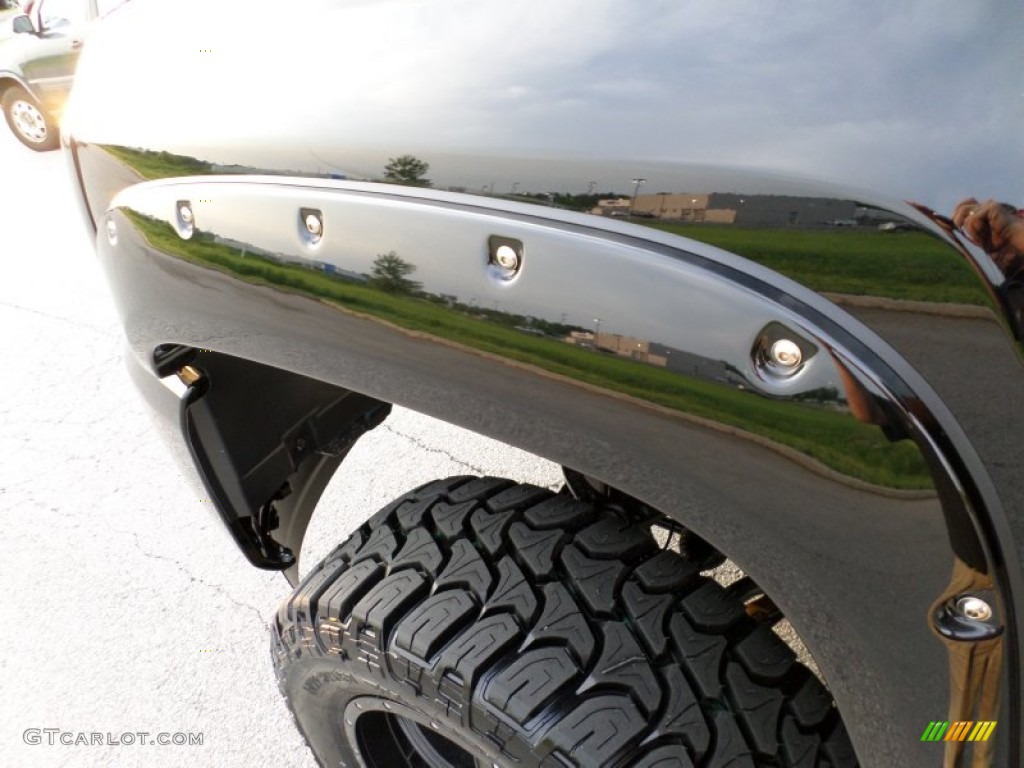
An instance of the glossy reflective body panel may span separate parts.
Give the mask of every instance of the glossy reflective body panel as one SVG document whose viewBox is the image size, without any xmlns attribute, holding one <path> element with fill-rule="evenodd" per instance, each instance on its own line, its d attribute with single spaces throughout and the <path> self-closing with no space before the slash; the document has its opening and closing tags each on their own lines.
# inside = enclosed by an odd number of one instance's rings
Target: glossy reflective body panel
<svg viewBox="0 0 1024 768">
<path fill-rule="evenodd" d="M 132 104 L 103 101 L 100 94 L 115 65 L 85 56 L 69 115 L 73 162 L 136 363 L 151 371 L 156 347 L 173 343 L 251 360 L 435 415 L 529 450 L 612 484 L 682 521 L 730 556 L 777 600 L 821 665 L 865 766 L 927 766 L 941 762 L 944 746 L 919 742 L 930 719 L 998 719 L 990 764 L 1004 765 L 1018 748 L 1020 550 L 1023 465 L 1018 445 L 1024 384 L 1007 282 L 986 256 L 961 243 L 941 218 L 909 205 L 807 181 L 629 158 L 637 154 L 623 131 L 663 152 L 667 125 L 679 125 L 679 102 L 636 86 L 630 97 L 644 121 L 609 120 L 607 143 L 599 147 L 588 121 L 601 112 L 592 67 L 553 10 L 549 27 L 508 7 L 485 17 L 458 3 L 443 11 L 419 2 L 346 3 L 309 32 L 284 79 L 254 48 L 220 35 L 217 17 L 185 39 L 199 51 L 231 51 L 205 61 L 181 50 L 173 66 L 146 65 Z M 536 52 L 558 41 L 568 47 L 557 99 L 541 115 L 502 107 L 530 95 L 513 91 L 504 68 L 487 61 L 472 71 L 478 41 L 499 38 Z M 982 591 L 996 604 L 995 641 L 942 639 L 949 600 Z M 289 114 L 256 112 L 252 82 L 288 89 Z M 114 24 L 104 45 L 149 61 L 138 41 Z M 606 50 L 622 50 L 636 30 L 626 24 L 620 41 L 604 30 Z M 326 49 L 327 29 L 346 29 L 345 44 Z M 526 56 L 523 78 L 542 89 L 534 61 Z M 564 151 L 575 130 L 590 158 Z M 187 84 L 185 106 L 166 97 Z M 659 51 L 671 61 L 669 29 Z M 155 48 L 181 43 L 168 35 Z"/>
</svg>

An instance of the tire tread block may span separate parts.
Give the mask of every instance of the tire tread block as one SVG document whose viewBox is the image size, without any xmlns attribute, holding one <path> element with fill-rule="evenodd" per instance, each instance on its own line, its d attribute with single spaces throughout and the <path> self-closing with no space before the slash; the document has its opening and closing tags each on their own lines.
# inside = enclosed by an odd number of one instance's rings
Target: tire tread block
<svg viewBox="0 0 1024 768">
<path fill-rule="evenodd" d="M 788 705 L 798 724 L 805 728 L 812 728 L 821 724 L 829 714 L 832 708 L 833 700 L 831 695 L 814 675 L 808 671 L 804 671 L 804 681 L 790 699 Z"/>
<path fill-rule="evenodd" d="M 780 730 L 781 740 L 781 747 L 785 764 L 794 768 L 815 768 L 817 755 L 820 744 L 820 738 L 815 734 L 808 734 L 801 732 L 793 717 L 785 716 Z"/>
<path fill-rule="evenodd" d="M 543 609 L 540 617 L 524 643 L 525 648 L 536 642 L 562 641 L 573 651 L 581 668 L 585 668 L 590 662 L 595 650 L 595 639 L 589 625 L 569 591 L 561 583 L 555 582 L 543 586 Z"/>
<path fill-rule="evenodd" d="M 842 722 L 838 722 L 823 741 L 821 747 L 821 755 L 828 759 L 831 764 L 832 768 L 856 768 L 858 763 L 846 729 Z"/>
<path fill-rule="evenodd" d="M 461 539 L 452 544 L 449 560 L 435 582 L 435 590 L 453 587 L 462 587 L 473 592 L 481 602 L 485 600 L 493 582 L 491 571 L 475 547 L 468 541 Z"/>
<path fill-rule="evenodd" d="M 509 529 L 508 536 L 520 560 L 535 579 L 548 578 L 553 575 L 556 562 L 556 551 L 564 536 L 560 530 L 536 531 L 521 522 L 514 522 Z"/>
<path fill-rule="evenodd" d="M 552 496 L 553 492 L 548 489 L 529 484 L 517 484 L 488 499 L 486 505 L 494 514 L 513 510 L 519 510 L 540 502 Z"/>
<path fill-rule="evenodd" d="M 759 755 L 770 758 L 775 756 L 779 747 L 777 734 L 783 701 L 783 696 L 780 690 L 760 685 L 751 679 L 739 664 L 730 663 L 726 670 L 726 678 L 733 701 L 733 706 L 749 735 L 754 749 Z"/>
<path fill-rule="evenodd" d="M 459 537 L 464 531 L 463 526 L 468 515 L 478 507 L 478 501 L 471 499 L 463 502 L 451 504 L 443 502 L 437 504 L 432 508 L 430 513 L 436 529 L 441 535 L 450 540 Z"/>
<path fill-rule="evenodd" d="M 642 732 L 646 724 L 644 719 L 633 702 L 628 697 L 620 695 L 604 695 L 585 700 L 548 731 L 544 739 L 550 742 L 560 751 L 581 766 L 597 766 L 606 764 L 610 758 L 626 746 Z"/>
<path fill-rule="evenodd" d="M 425 516 L 430 507 L 437 502 L 437 497 L 429 496 L 425 498 L 409 499 L 395 509 L 396 520 L 402 532 L 407 534 L 411 531 L 420 530 Z"/>
<path fill-rule="evenodd" d="M 538 602 L 529 583 L 516 563 L 506 555 L 497 563 L 498 583 L 487 602 L 486 609 L 488 613 L 511 610 L 519 617 L 521 624 L 525 629 L 531 625 L 538 608 Z"/>
<path fill-rule="evenodd" d="M 450 496 L 456 489 L 460 488 L 473 481 L 481 479 L 477 476 L 473 475 L 460 475 L 436 480 L 430 481 L 418 487 L 406 496 L 411 496 L 419 498 L 443 496 Z"/>
<path fill-rule="evenodd" d="M 513 481 L 507 479 L 488 476 L 473 478 L 468 482 L 447 493 L 448 501 L 455 504 L 471 500 L 479 501 L 487 498 L 492 495 L 513 485 Z"/>
<path fill-rule="evenodd" d="M 392 642 L 398 648 L 427 664 L 460 626 L 476 613 L 478 606 L 469 593 L 457 590 L 450 590 L 430 596 L 402 619 L 392 634 Z"/>
<path fill-rule="evenodd" d="M 338 547 L 328 556 L 327 560 L 338 558 L 346 562 L 350 562 L 366 542 L 366 537 L 360 529 L 356 529 L 344 543 Z"/>
<path fill-rule="evenodd" d="M 646 560 L 636 568 L 634 572 L 645 591 L 653 593 L 679 593 L 688 585 L 699 578 L 700 572 L 698 564 L 684 558 L 675 552 L 668 550 L 662 550 Z"/>
<path fill-rule="evenodd" d="M 589 558 L 573 544 L 563 549 L 560 558 L 574 587 L 592 612 L 597 614 L 612 615 L 615 607 L 615 599 L 619 584 L 625 574 L 626 568 L 624 564 L 613 560 L 600 560 Z"/>
<path fill-rule="evenodd" d="M 734 645 L 734 654 L 748 673 L 755 679 L 765 682 L 777 682 L 784 678 L 792 668 L 796 658 L 795 653 L 766 625 L 760 624 L 748 635 Z"/>
<path fill-rule="evenodd" d="M 679 604 L 697 629 L 720 633 L 726 631 L 746 615 L 740 602 L 731 596 L 716 582 L 706 581 L 683 598 Z"/>
<path fill-rule="evenodd" d="M 722 696 L 722 685 L 720 674 L 723 656 L 727 645 L 726 638 L 719 636 L 711 636 L 698 633 L 689 623 L 683 615 L 676 613 L 670 620 L 670 633 L 674 646 L 679 654 L 684 666 L 691 674 L 701 695 L 706 698 L 717 699 Z"/>
<path fill-rule="evenodd" d="M 479 543 L 489 555 L 495 556 L 503 551 L 508 528 L 513 519 L 514 511 L 510 510 L 496 513 L 489 512 L 483 509 L 478 509 L 470 516 L 470 523 Z"/>
<path fill-rule="evenodd" d="M 713 728 L 716 736 L 713 754 L 707 759 L 707 768 L 756 768 L 755 764 L 738 725 L 735 720 L 728 712 L 716 711 L 711 716 Z"/>
<path fill-rule="evenodd" d="M 321 617 L 336 620 L 343 623 L 347 622 L 353 605 L 384 575 L 384 567 L 375 561 L 367 560 L 351 566 L 334 581 L 320 598 Z"/>
<path fill-rule="evenodd" d="M 496 675 L 487 681 L 482 698 L 497 710 L 522 725 L 540 711 L 544 704 L 577 675 L 578 669 L 574 660 L 565 648 L 552 647 L 535 649 L 521 654 Z"/>
<path fill-rule="evenodd" d="M 697 698 L 678 665 L 666 666 L 662 671 L 668 693 L 668 700 L 661 717 L 653 732 L 660 737 L 668 737 L 680 739 L 686 743 L 692 751 L 695 761 L 699 762 L 709 750 L 711 734 Z"/>
<path fill-rule="evenodd" d="M 628 613 L 632 619 L 638 633 L 653 656 L 658 657 L 667 651 L 668 637 L 666 631 L 666 621 L 674 599 L 669 595 L 650 595 L 645 592 L 635 583 L 630 581 L 623 586 L 622 599 Z"/>
<path fill-rule="evenodd" d="M 416 601 L 427 586 L 426 579 L 418 572 L 411 570 L 403 570 L 387 576 L 366 593 L 352 609 L 352 617 L 360 627 L 371 627 L 378 630 L 385 631 L 409 603 Z M 378 644 L 382 645 L 379 635 Z"/>
<path fill-rule="evenodd" d="M 348 567 L 342 559 L 324 561 L 318 569 L 307 576 L 290 599 L 282 603 L 282 609 L 279 613 L 279 619 L 286 624 L 301 622 L 315 625 L 319 606 L 319 602 L 324 593 L 329 590 L 340 572 Z"/>
<path fill-rule="evenodd" d="M 634 764 L 632 768 L 694 768 L 694 764 L 680 747 L 662 746 L 643 756 Z"/>
<path fill-rule="evenodd" d="M 441 656 L 440 667 L 453 673 L 468 687 L 473 685 L 479 673 L 498 656 L 504 653 L 519 636 L 520 630 L 514 618 L 508 614 L 497 614 L 481 620 L 460 635 L 446 647 Z"/>
<path fill-rule="evenodd" d="M 585 528 L 576 535 L 575 542 L 589 556 L 601 559 L 619 559 L 630 560 L 654 549 L 656 545 L 647 527 L 626 522 L 611 514 L 604 514 L 595 522 Z"/>
<path fill-rule="evenodd" d="M 539 530 L 559 529 L 564 530 L 573 530 L 592 519 L 594 515 L 593 508 L 589 504 L 564 495 L 556 495 L 531 507 L 524 512 L 523 519 L 532 527 Z"/>
<path fill-rule="evenodd" d="M 443 563 L 443 556 L 432 536 L 424 527 L 412 529 L 391 563 L 392 572 L 400 567 L 417 566 L 435 576 Z"/>
<path fill-rule="evenodd" d="M 383 525 L 371 533 L 364 544 L 352 558 L 352 564 L 375 558 L 384 563 L 390 563 L 399 546 L 396 536 L 389 526 Z"/>
<path fill-rule="evenodd" d="M 632 690 L 634 700 L 638 701 L 647 715 L 653 713 L 660 704 L 662 693 L 659 681 L 645 655 L 633 635 L 624 624 L 617 622 L 607 622 L 600 628 L 603 641 L 600 657 L 579 692 L 584 692 L 603 685 Z"/>
</svg>

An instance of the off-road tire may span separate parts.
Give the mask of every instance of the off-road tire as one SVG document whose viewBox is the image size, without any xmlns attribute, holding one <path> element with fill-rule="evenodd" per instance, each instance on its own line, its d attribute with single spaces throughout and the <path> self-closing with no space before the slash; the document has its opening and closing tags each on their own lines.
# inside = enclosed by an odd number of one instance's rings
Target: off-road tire
<svg viewBox="0 0 1024 768">
<path fill-rule="evenodd" d="M 355 766 L 634 766 L 646 768 L 781 766 L 846 768 L 858 764 L 830 694 L 771 630 L 747 616 L 743 604 L 677 552 L 658 548 L 649 526 L 629 521 L 616 509 L 598 507 L 537 487 L 495 478 L 456 477 L 424 485 L 385 507 L 315 568 L 278 612 L 272 648 L 280 685 L 300 729 L 321 764 Z"/>
<path fill-rule="evenodd" d="M 7 123 L 14 136 L 29 149 L 42 152 L 56 149 L 60 146 L 59 131 L 56 123 L 32 95 L 19 86 L 10 86 L 3 94 L 0 103 Z M 40 134 L 30 134 L 23 131 L 16 116 L 18 108 L 30 109 L 38 118 Z"/>
</svg>

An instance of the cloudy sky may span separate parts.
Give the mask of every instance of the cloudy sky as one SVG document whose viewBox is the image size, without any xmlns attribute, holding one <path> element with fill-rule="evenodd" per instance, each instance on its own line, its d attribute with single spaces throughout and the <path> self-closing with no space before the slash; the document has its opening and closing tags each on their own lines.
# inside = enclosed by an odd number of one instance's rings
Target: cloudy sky
<svg viewBox="0 0 1024 768">
<path fill-rule="evenodd" d="M 236 13 L 205 2 L 159 22 L 160 35 L 136 34 L 125 44 L 92 45 L 109 69 L 94 81 L 107 83 L 115 76 L 139 97 L 118 106 L 105 99 L 104 119 L 81 127 L 101 141 L 144 136 L 188 150 L 216 146 L 205 158 L 223 162 L 251 162 L 251 147 L 298 135 L 316 161 L 354 174 L 379 175 L 378 159 L 409 152 L 433 161 L 432 177 L 446 170 L 434 155 L 577 155 L 604 161 L 617 157 L 770 169 L 838 182 L 947 209 L 962 196 L 995 197 L 1024 205 L 1024 4 L 1009 0 L 794 1 L 770 0 L 516 0 L 356 0 L 303 6 L 302 19 L 285 24 L 279 7 L 245 3 L 245 24 Z M 518 177 L 521 191 L 548 184 L 538 166 L 533 180 Z M 632 191 L 626 178 L 619 191 Z"/>
</svg>

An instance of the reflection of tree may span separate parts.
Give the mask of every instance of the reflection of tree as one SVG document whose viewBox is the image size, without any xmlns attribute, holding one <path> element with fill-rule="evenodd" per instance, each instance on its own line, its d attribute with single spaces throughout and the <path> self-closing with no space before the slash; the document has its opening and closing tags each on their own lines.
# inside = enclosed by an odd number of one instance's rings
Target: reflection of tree
<svg viewBox="0 0 1024 768">
<path fill-rule="evenodd" d="M 415 265 L 405 261 L 393 250 L 387 253 L 378 255 L 374 261 L 369 284 L 388 293 L 397 294 L 411 294 L 421 289 L 421 283 L 407 279 L 407 275 L 412 274 L 416 269 Z"/>
<path fill-rule="evenodd" d="M 394 158 L 390 158 L 385 167 L 385 179 L 403 185 L 427 187 L 431 185 L 430 180 L 424 177 L 429 170 L 430 164 L 411 155 L 407 154 Z"/>
</svg>

